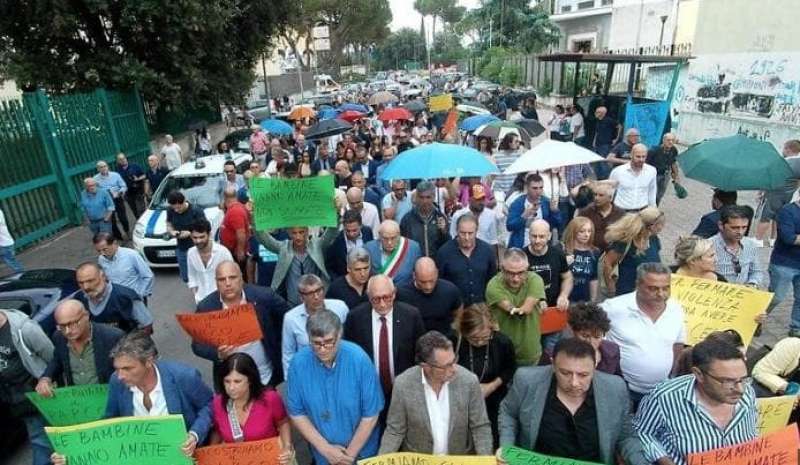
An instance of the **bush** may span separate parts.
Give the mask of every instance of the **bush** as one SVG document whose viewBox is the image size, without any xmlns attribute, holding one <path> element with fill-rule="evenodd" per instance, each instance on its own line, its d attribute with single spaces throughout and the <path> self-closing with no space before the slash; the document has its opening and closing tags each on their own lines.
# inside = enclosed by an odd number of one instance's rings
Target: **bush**
<svg viewBox="0 0 800 465">
<path fill-rule="evenodd" d="M 545 77 L 540 84 L 537 89 L 537 93 L 542 96 L 549 96 L 553 90 L 553 86 L 552 79 L 548 77 Z"/>
</svg>

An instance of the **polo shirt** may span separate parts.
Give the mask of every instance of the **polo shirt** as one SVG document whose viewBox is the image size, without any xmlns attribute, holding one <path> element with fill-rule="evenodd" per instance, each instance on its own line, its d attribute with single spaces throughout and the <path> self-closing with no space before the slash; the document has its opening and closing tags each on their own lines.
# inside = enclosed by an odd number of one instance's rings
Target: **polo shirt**
<svg viewBox="0 0 800 465">
<path fill-rule="evenodd" d="M 112 197 L 108 191 L 98 187 L 96 193 L 90 193 L 84 189 L 80 195 L 80 204 L 85 216 L 91 221 L 99 221 L 104 220 L 105 215 L 115 209 Z"/>
<path fill-rule="evenodd" d="M 220 229 L 220 242 L 229 249 L 232 253 L 236 251 L 237 239 L 236 231 L 244 229 L 246 241 L 249 234 L 250 220 L 250 216 L 244 205 L 237 201 L 229 205 L 223 219 Z M 247 245 L 245 241 L 244 249 L 247 250 Z"/>
<path fill-rule="evenodd" d="M 610 213 L 604 218 L 595 205 L 592 204 L 578 211 L 577 216 L 587 217 L 593 223 L 595 231 L 594 236 L 594 244 L 601 252 L 607 250 L 608 244 L 605 239 L 605 234 L 608 226 L 613 223 L 622 218 L 626 213 L 625 211 L 613 204 Z"/>
<path fill-rule="evenodd" d="M 453 239 L 447 242 L 437 251 L 436 262 L 439 273 L 440 279 L 445 279 L 455 284 L 461 292 L 464 306 L 485 301 L 486 287 L 488 283 L 497 272 L 497 261 L 495 251 L 484 241 L 476 238 L 476 244 L 469 258 L 459 248 L 457 240 Z"/>
<path fill-rule="evenodd" d="M 517 291 L 513 291 L 506 286 L 502 272 L 494 276 L 487 285 L 486 294 L 486 302 L 494 316 L 502 333 L 509 337 L 514 345 L 516 362 L 520 366 L 538 364 L 542 350 L 540 339 L 541 335 L 539 325 L 539 311 L 534 311 L 527 315 L 512 315 L 497 306 L 500 302 L 506 300 L 516 307 L 521 306 L 527 297 L 531 297 L 540 300 L 545 298 L 544 284 L 541 278 L 535 272 L 528 272 L 528 279 Z"/>
<path fill-rule="evenodd" d="M 413 284 L 397 289 L 397 296 L 398 300 L 413 306 L 418 309 L 422 317 L 424 326 L 426 331 L 435 330 L 446 335 L 452 332 L 452 324 L 455 313 L 462 305 L 462 300 L 460 291 L 452 282 L 439 278 L 431 294 L 427 294 L 418 289 Z"/>
<path fill-rule="evenodd" d="M 136 177 L 142 176 L 144 173 L 139 165 L 135 163 L 129 163 L 124 167 L 118 164 L 116 166 L 117 171 L 124 181 L 129 191 L 133 193 L 140 193 L 142 188 L 143 181 L 137 181 L 133 179 Z"/>
<path fill-rule="evenodd" d="M 99 188 L 107 189 L 112 196 L 117 198 L 120 194 L 124 194 L 127 190 L 127 186 L 120 175 L 110 170 L 107 175 L 96 174 L 93 178 L 96 182 Z"/>
<path fill-rule="evenodd" d="M 167 222 L 172 225 L 173 229 L 180 231 L 188 231 L 195 222 L 200 219 L 206 219 L 204 212 L 190 203 L 187 209 L 182 213 L 175 212 L 171 207 L 167 209 Z M 194 246 L 193 241 L 189 238 L 179 238 L 177 241 L 177 248 L 183 251 L 187 251 Z"/>
<path fill-rule="evenodd" d="M 631 391 L 644 394 L 648 393 L 659 383 L 667 379 L 674 363 L 673 345 L 686 343 L 686 334 L 683 309 L 679 303 L 672 298 L 667 301 L 666 308 L 656 321 L 653 321 L 638 308 L 635 291 L 604 301 L 601 305 L 611 322 L 611 326 L 606 338 L 618 344 L 620 351 L 622 373 Z"/>
<path fill-rule="evenodd" d="M 609 175 L 609 179 L 617 181 L 618 183 L 614 200 L 614 204 L 625 210 L 641 209 L 650 206 L 655 206 L 657 189 L 656 178 L 656 169 L 650 165 L 644 164 L 640 172 L 636 173 L 629 163 L 614 168 Z"/>
</svg>

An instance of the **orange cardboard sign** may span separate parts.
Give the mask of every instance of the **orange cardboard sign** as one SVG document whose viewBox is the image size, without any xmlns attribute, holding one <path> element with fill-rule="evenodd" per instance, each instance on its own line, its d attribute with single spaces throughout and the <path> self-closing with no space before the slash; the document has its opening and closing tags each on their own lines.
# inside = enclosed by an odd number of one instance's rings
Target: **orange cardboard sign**
<svg viewBox="0 0 800 465">
<path fill-rule="evenodd" d="M 180 325 L 192 338 L 196 342 L 211 345 L 217 347 L 225 345 L 239 346 L 251 342 L 260 340 L 263 336 L 254 308 L 250 303 L 231 307 L 221 310 L 203 313 L 177 314 L 176 318 Z"/>
<path fill-rule="evenodd" d="M 688 458 L 688 465 L 798 465 L 798 449 L 800 442 L 798 435 L 798 428 L 796 424 L 792 424 L 787 427 L 773 433 L 765 435 L 744 443 L 700 453 L 690 454 Z"/>
<path fill-rule="evenodd" d="M 547 307 L 540 316 L 540 334 L 549 334 L 561 331 L 567 326 L 567 311 L 560 310 L 556 307 Z"/>
<path fill-rule="evenodd" d="M 442 129 L 442 134 L 452 134 L 455 132 L 458 120 L 458 114 L 456 110 L 451 110 L 448 114 Z"/>
<path fill-rule="evenodd" d="M 280 451 L 279 437 L 274 437 L 265 440 L 222 444 L 200 448 L 195 451 L 195 457 L 197 465 L 277 465 Z"/>
</svg>

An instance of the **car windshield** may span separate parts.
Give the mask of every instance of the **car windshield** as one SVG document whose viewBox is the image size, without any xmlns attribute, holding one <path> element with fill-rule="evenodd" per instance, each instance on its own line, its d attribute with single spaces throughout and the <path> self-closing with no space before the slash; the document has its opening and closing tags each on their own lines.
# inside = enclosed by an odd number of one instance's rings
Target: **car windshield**
<svg viewBox="0 0 800 465">
<path fill-rule="evenodd" d="M 219 205 L 221 201 L 220 181 L 222 178 L 222 173 L 213 175 L 189 176 L 184 177 L 170 176 L 165 179 L 159 189 L 152 205 L 155 208 L 160 208 L 164 209 L 168 208 L 167 195 L 174 190 L 179 190 L 191 204 L 202 208 L 206 208 Z"/>
</svg>

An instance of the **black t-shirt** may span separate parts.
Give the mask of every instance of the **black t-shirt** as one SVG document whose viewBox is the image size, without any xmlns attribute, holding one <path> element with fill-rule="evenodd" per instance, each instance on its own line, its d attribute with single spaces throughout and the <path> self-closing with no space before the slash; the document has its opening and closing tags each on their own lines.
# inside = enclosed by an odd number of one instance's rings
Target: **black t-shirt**
<svg viewBox="0 0 800 465">
<path fill-rule="evenodd" d="M 565 255 L 560 247 L 556 247 L 549 245 L 546 253 L 542 256 L 538 256 L 531 253 L 529 246 L 524 249 L 529 261 L 529 270 L 537 273 L 544 280 L 546 298 L 548 306 L 555 306 L 561 289 L 561 274 L 569 270 Z"/>
<path fill-rule="evenodd" d="M 191 204 L 189 206 L 183 213 L 177 213 L 171 207 L 167 211 L 167 222 L 171 224 L 173 228 L 178 231 L 188 231 L 194 223 L 200 219 L 205 219 L 205 215 L 202 209 L 198 208 Z M 193 241 L 189 238 L 177 239 L 177 247 L 181 250 L 185 251 L 194 246 Z"/>
<path fill-rule="evenodd" d="M 26 400 L 24 393 L 31 390 L 33 379 L 26 369 L 18 352 L 14 345 L 11 332 L 10 323 L 6 322 L 0 329 L 0 399 L 13 405 L 21 403 Z"/>
<path fill-rule="evenodd" d="M 344 301 L 348 308 L 352 309 L 362 303 L 369 301 L 366 291 L 366 283 L 364 286 L 361 295 L 352 287 L 348 283 L 345 276 L 340 276 L 340 277 L 331 282 L 326 294 L 326 298 L 331 299 L 336 299 Z"/>
<path fill-rule="evenodd" d="M 406 287 L 398 288 L 397 293 L 398 300 L 413 306 L 420 311 L 426 331 L 435 330 L 449 336 L 452 330 L 451 326 L 453 321 L 455 311 L 462 305 L 460 290 L 451 282 L 443 279 L 439 279 L 432 293 L 426 294 L 419 290 L 412 284 Z"/>
<path fill-rule="evenodd" d="M 604 145 L 610 145 L 615 140 L 617 133 L 617 122 L 609 117 L 605 117 L 601 120 L 596 121 L 594 145 L 597 147 Z"/>
</svg>

